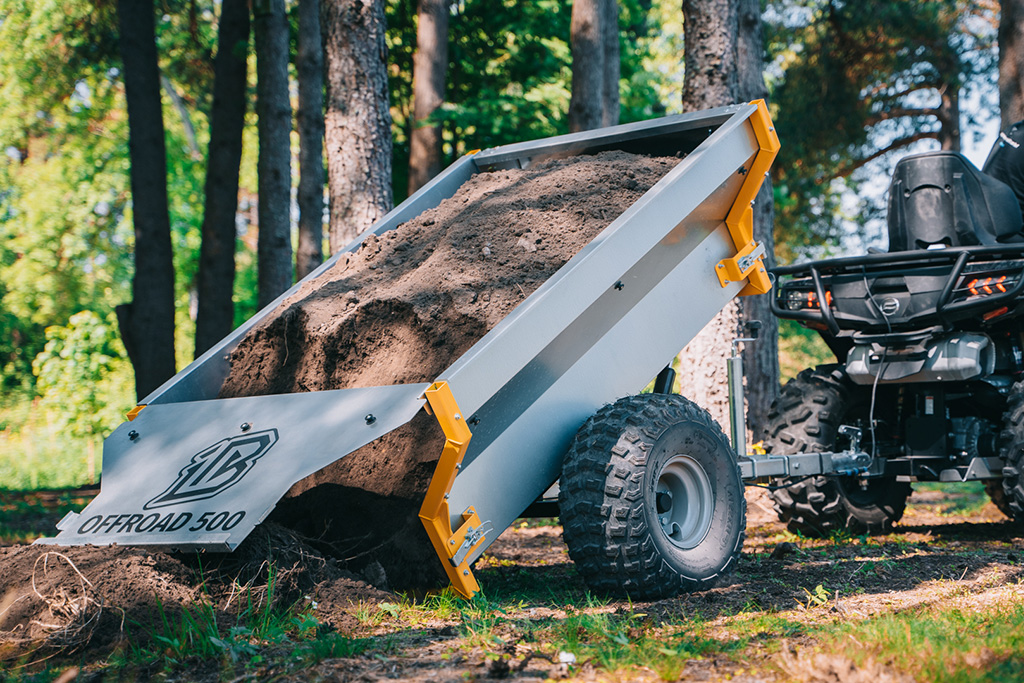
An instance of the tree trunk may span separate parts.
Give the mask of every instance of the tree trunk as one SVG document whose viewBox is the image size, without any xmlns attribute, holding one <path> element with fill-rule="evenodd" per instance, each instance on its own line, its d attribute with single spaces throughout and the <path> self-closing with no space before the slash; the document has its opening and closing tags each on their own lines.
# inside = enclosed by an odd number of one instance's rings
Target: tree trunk
<svg viewBox="0 0 1024 683">
<path fill-rule="evenodd" d="M 600 0 L 600 6 L 602 24 L 601 29 L 603 46 L 602 97 L 602 126 L 618 125 L 620 113 L 620 99 L 619 82 L 621 70 L 620 59 L 619 32 L 619 6 L 617 0 Z"/>
<path fill-rule="evenodd" d="M 214 80 L 208 158 L 204 192 L 205 204 L 197 282 L 198 305 L 196 323 L 195 358 L 199 356 L 222 339 L 233 329 L 234 317 L 233 290 L 235 274 L 236 215 L 238 202 L 239 171 L 247 96 L 247 61 L 250 26 L 248 3 L 244 0 L 223 0 L 218 27 L 218 50 L 214 63 Z"/>
<path fill-rule="evenodd" d="M 297 127 L 299 136 L 299 177 L 297 194 L 299 213 L 296 270 L 298 278 L 303 278 L 318 267 L 323 261 L 324 163 L 323 158 L 324 119 L 323 100 L 323 52 L 320 27 L 319 0 L 298 0 L 299 20 L 296 66 L 298 85 Z"/>
<path fill-rule="evenodd" d="M 1024 118 L 1024 0 L 1000 0 L 1001 12 L 998 33 L 999 55 L 998 59 L 999 69 L 998 79 L 1001 116 L 1001 128 L 1005 129 Z"/>
<path fill-rule="evenodd" d="M 741 300 L 743 321 L 761 320 L 762 324 L 758 342 L 744 343 L 742 354 L 746 378 L 747 422 L 754 441 L 758 440 L 772 403 L 779 396 L 780 380 L 778 350 L 779 322 L 770 309 L 770 297 L 775 294 L 769 294 L 746 297 Z M 764 78 L 764 48 L 759 0 L 739 0 L 737 17 L 738 21 L 737 61 L 739 99 L 743 101 L 767 99 L 768 93 Z M 754 239 L 766 246 L 765 264 L 770 268 L 775 266 L 774 245 L 774 206 L 771 179 L 766 176 L 755 201 L 753 220 Z"/>
<path fill-rule="evenodd" d="M 572 54 L 572 89 L 569 110 L 569 130 L 575 132 L 617 124 L 619 117 L 619 87 L 620 63 L 618 33 L 618 3 L 614 0 L 574 0 L 572 8 L 570 41 Z"/>
<path fill-rule="evenodd" d="M 959 97 L 959 86 L 955 82 L 947 84 L 940 92 L 941 97 L 939 111 L 940 131 L 939 140 L 942 150 L 958 152 L 961 150 L 960 114 Z M 947 71 L 946 73 L 955 74 L 955 72 Z"/>
<path fill-rule="evenodd" d="M 135 270 L 132 286 L 132 302 L 118 307 L 117 313 L 122 336 L 135 371 L 136 394 L 140 401 L 175 373 L 174 333 L 174 273 L 166 183 L 166 156 L 152 0 L 119 0 L 120 50 L 122 55 L 129 124 L 129 149 L 131 165 L 132 210 L 135 236 Z"/>
<path fill-rule="evenodd" d="M 326 139 L 330 206 L 329 240 L 332 253 L 338 251 L 389 211 L 392 206 L 391 180 L 392 146 L 388 83 L 386 67 L 384 0 L 323 0 L 321 15 L 327 75 Z"/>
<path fill-rule="evenodd" d="M 762 97 L 766 94 L 763 77 L 759 3 L 755 0 L 684 0 L 685 62 L 683 105 L 686 111 L 706 109 Z M 767 329 L 758 342 L 746 344 L 744 351 L 748 424 L 752 435 L 759 433 L 762 421 L 778 391 L 777 324 L 768 307 L 767 295 L 735 299 L 680 353 L 680 374 L 683 379 L 683 394 L 707 409 L 724 428 L 728 425 L 728 388 L 726 362 L 732 340 L 741 334 L 743 322 L 759 318 Z M 772 193 L 766 182 L 758 196 L 754 213 L 754 234 L 757 241 L 764 243 L 768 254 L 772 255 Z"/>
<path fill-rule="evenodd" d="M 441 171 L 441 125 L 426 125 L 427 121 L 443 103 L 448 62 L 448 40 L 449 0 L 419 0 L 416 52 L 413 61 L 413 126 L 410 138 L 410 154 L 408 191 L 410 195 Z"/>
<path fill-rule="evenodd" d="M 570 132 L 576 132 L 600 127 L 602 118 L 603 88 L 603 36 L 601 29 L 600 0 L 574 0 L 572 5 L 570 39 L 572 58 L 572 73 L 571 96 L 568 114 Z"/>
<path fill-rule="evenodd" d="M 259 151 L 258 156 L 258 306 L 264 307 L 292 285 L 293 276 L 290 230 L 290 148 L 291 114 L 288 83 L 289 29 L 284 0 L 257 0 L 254 4 L 254 44 L 257 57 L 257 102 Z"/>
<path fill-rule="evenodd" d="M 683 7 L 685 37 L 684 52 L 685 67 L 682 100 L 684 111 L 694 111 L 733 104 L 738 99 L 737 52 L 737 9 L 735 0 L 684 0 Z M 724 429 L 729 429 L 728 386 L 725 360 L 728 355 L 732 339 L 740 335 L 740 299 L 731 302 L 688 344 L 679 357 L 682 393 L 709 411 Z"/>
</svg>

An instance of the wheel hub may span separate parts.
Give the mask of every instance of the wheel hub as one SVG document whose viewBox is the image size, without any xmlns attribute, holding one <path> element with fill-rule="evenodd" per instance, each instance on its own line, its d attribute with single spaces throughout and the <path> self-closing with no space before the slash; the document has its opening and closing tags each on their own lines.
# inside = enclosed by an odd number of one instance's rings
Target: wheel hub
<svg viewBox="0 0 1024 683">
<path fill-rule="evenodd" d="M 658 476 L 655 500 L 659 525 L 666 538 L 673 544 L 682 549 L 692 549 L 702 542 L 710 529 L 714 510 L 714 495 L 709 476 L 697 460 L 685 454 L 677 454 L 664 463 Z"/>
</svg>

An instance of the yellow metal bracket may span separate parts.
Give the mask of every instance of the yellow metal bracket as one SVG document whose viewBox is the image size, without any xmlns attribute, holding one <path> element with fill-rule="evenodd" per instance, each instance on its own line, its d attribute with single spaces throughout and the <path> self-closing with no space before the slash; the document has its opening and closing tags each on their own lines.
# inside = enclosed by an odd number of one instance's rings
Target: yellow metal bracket
<svg viewBox="0 0 1024 683">
<path fill-rule="evenodd" d="M 127 421 L 133 421 L 137 416 L 146 406 L 146 404 L 140 404 L 142 405 L 137 405 L 129 411 L 126 415 Z"/>
<path fill-rule="evenodd" d="M 472 435 L 447 383 L 442 381 L 432 384 L 426 391 L 427 411 L 437 419 L 446 437 L 446 442 L 420 511 L 419 516 L 456 592 L 468 599 L 479 591 L 479 586 L 466 560 L 485 540 L 481 527 L 485 526 L 472 506 L 463 512 L 458 528 L 453 531 L 447 496 L 451 489 Z"/>
<path fill-rule="evenodd" d="M 747 285 L 740 291 L 739 296 L 767 293 L 771 288 L 771 282 L 763 262 L 764 248 L 753 239 L 753 202 L 780 148 L 780 142 L 763 99 L 752 102 L 757 108 L 750 119 L 759 148 L 725 222 L 737 252 L 736 256 L 718 262 L 715 271 L 723 288 L 731 282 L 747 280 Z"/>
</svg>

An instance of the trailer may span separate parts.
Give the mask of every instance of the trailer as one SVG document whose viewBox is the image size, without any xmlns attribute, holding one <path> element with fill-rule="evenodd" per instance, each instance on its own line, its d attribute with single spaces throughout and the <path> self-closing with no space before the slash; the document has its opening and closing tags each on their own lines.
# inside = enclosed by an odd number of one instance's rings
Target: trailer
<svg viewBox="0 0 1024 683">
<path fill-rule="evenodd" d="M 316 278 L 369 235 L 381 235 L 453 195 L 474 173 L 527 167 L 549 157 L 612 151 L 685 156 L 679 164 L 431 383 L 222 399 L 216 398 L 229 369 L 230 353 L 245 335 L 303 283 L 299 283 L 139 403 L 104 443 L 102 491 L 81 513 L 68 513 L 48 544 L 140 545 L 181 550 L 231 551 L 239 545 L 296 482 L 410 421 L 422 409 L 434 414 L 447 440 L 419 515 L 456 592 L 471 597 L 479 588 L 470 567 L 499 535 L 558 479 L 565 540 L 583 576 L 594 589 L 649 599 L 710 585 L 733 567 L 741 549 L 746 518 L 742 479 L 788 474 L 793 467 L 834 470 L 847 462 L 828 453 L 746 458 L 741 412 L 733 421 L 733 446 L 704 410 L 680 396 L 663 393 L 665 373 L 656 393 L 637 395 L 732 298 L 770 291 L 763 246 L 753 239 L 751 206 L 780 144 L 763 101 L 494 148 L 463 157 L 306 278 Z"/>
</svg>

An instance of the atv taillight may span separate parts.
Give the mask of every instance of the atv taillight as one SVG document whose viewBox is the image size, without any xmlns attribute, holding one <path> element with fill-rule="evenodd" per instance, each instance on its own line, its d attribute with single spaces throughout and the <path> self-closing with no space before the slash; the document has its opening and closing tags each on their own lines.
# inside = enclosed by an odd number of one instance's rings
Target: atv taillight
<svg viewBox="0 0 1024 683">
<path fill-rule="evenodd" d="M 1016 273 L 1003 274 L 986 274 L 980 277 L 976 275 L 966 275 L 954 292 L 956 300 L 962 300 L 1003 294 L 1016 287 L 1020 276 Z"/>
<path fill-rule="evenodd" d="M 1004 293 L 1007 291 L 1007 285 L 1008 280 L 1006 274 L 996 277 L 980 278 L 976 278 L 967 283 L 967 288 L 971 295 L 978 296 L 983 294 Z"/>
<path fill-rule="evenodd" d="M 809 309 L 820 309 L 817 293 L 813 291 L 799 290 L 791 290 L 786 293 L 786 306 L 788 310 L 795 311 Z M 832 297 L 831 292 L 826 290 L 825 294 L 826 306 L 832 306 Z"/>
</svg>

